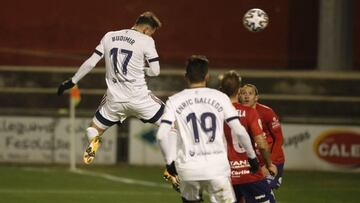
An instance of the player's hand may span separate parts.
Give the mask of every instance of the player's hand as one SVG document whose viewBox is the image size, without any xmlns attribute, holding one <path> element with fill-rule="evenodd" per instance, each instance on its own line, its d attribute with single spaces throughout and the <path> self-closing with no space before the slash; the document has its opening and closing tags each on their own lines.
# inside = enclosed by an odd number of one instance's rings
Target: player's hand
<svg viewBox="0 0 360 203">
<path fill-rule="evenodd" d="M 250 158 L 248 158 L 248 161 L 250 165 L 250 169 L 249 169 L 251 173 L 256 173 L 258 171 L 259 167 L 259 163 L 256 157 L 252 159 Z"/>
<path fill-rule="evenodd" d="M 57 93 L 58 96 L 62 95 L 64 91 L 71 88 L 75 86 L 75 82 L 74 84 L 71 79 L 69 79 L 65 81 L 59 85 Z"/>
<path fill-rule="evenodd" d="M 173 188 L 176 192 L 180 192 L 180 180 L 178 176 L 178 175 L 173 176 L 169 174 L 169 173 L 165 168 L 164 174 L 163 172 L 163 177 L 166 181 L 170 182 Z"/>
<path fill-rule="evenodd" d="M 166 165 L 166 169 L 170 175 L 175 176 L 177 175 L 177 173 L 174 161 L 170 162 L 172 163 Z"/>
<path fill-rule="evenodd" d="M 277 175 L 277 169 L 276 165 L 272 164 L 268 167 L 263 166 L 262 168 L 262 171 L 265 176 L 269 176 L 270 175 L 274 177 Z"/>
</svg>

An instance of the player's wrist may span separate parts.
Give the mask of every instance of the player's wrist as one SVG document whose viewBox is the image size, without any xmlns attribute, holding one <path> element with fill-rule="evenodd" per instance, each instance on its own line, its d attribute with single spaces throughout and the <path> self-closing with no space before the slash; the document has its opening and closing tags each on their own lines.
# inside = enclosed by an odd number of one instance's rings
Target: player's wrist
<svg viewBox="0 0 360 203">
<path fill-rule="evenodd" d="M 249 166 L 250 164 L 250 169 L 249 169 L 251 173 L 256 173 L 259 168 L 259 163 L 256 157 L 254 158 L 248 158 Z"/>
<path fill-rule="evenodd" d="M 76 83 L 74 82 L 72 78 L 70 78 L 69 80 L 68 78 L 68 83 L 73 86 L 75 86 Z"/>
<path fill-rule="evenodd" d="M 169 174 L 173 176 L 177 175 L 176 166 L 175 168 L 175 163 L 173 160 L 170 164 L 166 164 L 166 168 Z"/>
</svg>

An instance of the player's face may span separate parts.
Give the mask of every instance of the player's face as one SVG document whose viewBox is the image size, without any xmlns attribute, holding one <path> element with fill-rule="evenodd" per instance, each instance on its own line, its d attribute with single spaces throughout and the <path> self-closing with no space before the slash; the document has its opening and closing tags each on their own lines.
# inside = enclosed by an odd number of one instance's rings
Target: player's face
<svg viewBox="0 0 360 203">
<path fill-rule="evenodd" d="M 240 101 L 243 105 L 247 106 L 254 107 L 258 99 L 258 96 L 257 96 L 255 91 L 254 88 L 245 86 L 246 87 L 241 88 L 240 93 Z"/>
</svg>

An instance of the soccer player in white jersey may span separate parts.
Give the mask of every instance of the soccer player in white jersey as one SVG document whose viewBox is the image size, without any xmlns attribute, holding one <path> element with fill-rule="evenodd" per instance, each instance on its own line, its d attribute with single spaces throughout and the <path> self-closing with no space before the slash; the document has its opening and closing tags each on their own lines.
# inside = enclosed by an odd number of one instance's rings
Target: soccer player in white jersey
<svg viewBox="0 0 360 203">
<path fill-rule="evenodd" d="M 201 201 L 200 193 L 205 190 L 216 198 L 217 202 L 225 203 L 235 202 L 234 194 L 230 180 L 230 169 L 224 139 L 224 133 L 223 126 L 225 121 L 227 122 L 241 142 L 247 153 L 252 170 L 255 171 L 258 169 L 258 162 L 248 134 L 240 123 L 238 115 L 229 98 L 220 91 L 206 87 L 206 82 L 208 78 L 208 61 L 205 56 L 199 56 L 195 55 L 188 58 L 185 76 L 190 85 L 190 89 L 186 89 L 170 97 L 166 103 L 166 107 L 157 135 L 158 141 L 166 162 L 166 167 L 169 173 L 174 176 L 178 175 L 180 179 L 180 190 L 183 203 L 196 203 Z M 174 125 L 178 128 L 179 134 L 176 142 L 176 146 L 169 144 L 167 137 L 172 125 Z M 176 157 L 172 156 L 176 150 Z"/>
<path fill-rule="evenodd" d="M 165 105 L 149 91 L 144 76 L 155 76 L 159 75 L 160 71 L 159 59 L 152 36 L 157 29 L 161 27 L 161 23 L 154 13 L 150 12 L 145 12 L 139 16 L 134 25 L 131 29 L 125 29 L 117 31 L 111 31 L 105 34 L 96 48 L 94 52 L 80 67 L 72 78 L 63 82 L 58 89 L 58 95 L 61 95 L 67 89 L 71 88 L 96 66 L 97 63 L 103 58 L 105 58 L 107 91 L 101 104 L 96 112 L 91 124 L 87 129 L 87 136 L 89 140 L 89 145 L 84 154 L 84 162 L 89 165 L 93 160 L 101 141 L 100 137 L 106 129 L 115 124 L 124 121 L 127 117 L 132 116 L 138 117 L 144 122 L 159 123 L 160 118 L 163 113 Z M 146 63 L 150 67 L 145 67 Z"/>
</svg>

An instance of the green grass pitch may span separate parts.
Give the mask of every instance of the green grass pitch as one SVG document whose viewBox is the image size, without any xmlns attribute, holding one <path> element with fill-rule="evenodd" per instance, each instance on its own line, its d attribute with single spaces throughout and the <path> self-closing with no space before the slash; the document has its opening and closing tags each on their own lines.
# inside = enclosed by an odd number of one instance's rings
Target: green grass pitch
<svg viewBox="0 0 360 203">
<path fill-rule="evenodd" d="M 158 203 L 181 202 L 179 194 L 172 190 L 168 184 L 162 179 L 162 173 L 163 169 L 160 167 L 146 167 L 132 166 L 121 164 L 114 166 L 82 166 L 79 173 L 70 172 L 66 167 L 60 166 L 8 166 L 4 164 L 0 166 L 0 202 L 7 203 L 126 203 Z M 283 180 L 283 184 L 281 188 L 275 192 L 278 203 L 352 203 L 359 202 L 360 186 L 360 173 L 354 173 L 306 172 L 293 171 L 285 171 Z M 205 203 L 209 202 L 205 196 Z"/>
</svg>

